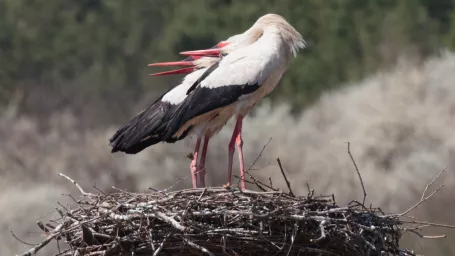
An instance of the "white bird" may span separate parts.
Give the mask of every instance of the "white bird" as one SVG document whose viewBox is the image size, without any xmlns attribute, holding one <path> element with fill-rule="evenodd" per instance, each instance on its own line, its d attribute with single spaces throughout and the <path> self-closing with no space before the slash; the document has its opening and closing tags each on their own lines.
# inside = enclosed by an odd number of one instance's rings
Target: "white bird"
<svg viewBox="0 0 455 256">
<path fill-rule="evenodd" d="M 187 96 L 186 92 L 204 73 L 208 68 L 220 60 L 220 56 L 191 56 L 182 61 L 150 64 L 147 66 L 188 66 L 181 69 L 151 74 L 154 76 L 158 76 L 176 74 L 188 74 L 181 83 L 175 86 L 166 92 L 146 109 L 141 112 L 129 121 L 123 124 L 109 140 L 112 147 L 112 153 L 119 151 L 129 154 L 135 154 L 150 146 L 163 141 L 170 143 L 180 140 L 186 137 L 189 133 L 180 134 L 179 137 L 174 137 L 163 140 L 164 129 L 173 111 L 184 101 Z M 226 40 L 219 43 L 212 48 L 213 49 L 224 47 L 236 41 L 239 35 L 235 35 Z M 196 177 L 193 177 L 193 187 L 197 186 L 196 181 Z M 192 160 L 192 165 L 195 165 L 196 160 Z M 193 170 L 192 173 L 197 173 L 197 170 Z"/>
<path fill-rule="evenodd" d="M 236 123 L 232 137 L 228 147 L 229 156 L 228 171 L 228 186 L 231 185 L 232 168 L 234 148 L 236 143 L 238 148 L 242 189 L 245 189 L 244 174 L 242 130 L 242 120 L 255 104 L 270 93 L 276 86 L 287 69 L 292 56 L 297 54 L 298 50 L 305 47 L 305 42 L 300 34 L 281 16 L 274 14 L 267 14 L 259 19 L 251 28 L 244 33 L 234 42 L 222 48 L 184 52 L 183 54 L 198 56 L 229 53 L 204 72 L 201 78 L 187 91 L 187 97 L 178 107 L 167 126 L 164 139 L 168 139 L 181 136 L 191 130 L 196 133 L 206 135 L 205 149 L 211 136 L 220 130 L 231 117 L 236 116 Z M 198 140 L 195 151 L 197 153 L 200 140 Z M 205 159 L 206 150 L 203 149 L 202 157 Z"/>
<path fill-rule="evenodd" d="M 192 56 L 208 56 L 219 55 L 223 57 L 208 68 L 201 72 L 200 77 L 189 87 L 179 87 L 185 94 L 180 102 L 170 111 L 166 111 L 166 118 L 155 118 L 152 113 L 148 115 L 153 117 L 146 122 L 160 127 L 159 132 L 150 136 L 156 140 L 172 142 L 182 138 L 191 133 L 196 134 L 198 138 L 191 167 L 194 187 L 197 168 L 196 162 L 202 135 L 205 136 L 201 159 L 202 163 L 199 167 L 201 181 L 203 185 L 205 171 L 203 167 L 209 139 L 220 130 L 231 117 L 236 116 L 236 125 L 228 149 L 229 153 L 228 178 L 227 186 L 231 186 L 232 167 L 234 148 L 236 143 L 239 151 L 240 173 L 242 184 L 242 189 L 245 189 L 243 155 L 242 149 L 243 143 L 241 135 L 242 125 L 242 120 L 255 104 L 270 93 L 276 86 L 289 65 L 292 55 L 296 55 L 297 51 L 305 46 L 305 42 L 300 34 L 281 16 L 274 14 L 267 14 L 259 19 L 251 28 L 244 33 L 236 37 L 235 41 L 220 48 L 187 52 L 181 53 Z"/>
</svg>

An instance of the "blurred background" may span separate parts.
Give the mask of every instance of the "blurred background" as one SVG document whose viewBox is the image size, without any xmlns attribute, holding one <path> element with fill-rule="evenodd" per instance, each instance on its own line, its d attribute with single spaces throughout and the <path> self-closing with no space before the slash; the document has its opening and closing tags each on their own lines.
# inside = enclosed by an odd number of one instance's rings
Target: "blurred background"
<svg viewBox="0 0 455 256">
<path fill-rule="evenodd" d="M 285 17 L 306 39 L 308 47 L 299 53 L 277 89 L 246 118 L 244 126 L 244 146 L 246 166 L 251 165 L 267 142 L 272 139 L 250 173 L 268 182 L 270 176 L 276 186 L 286 189 L 275 160 L 279 155 L 297 193 L 306 194 L 306 182 L 318 193 L 335 193 L 340 205 L 362 197 L 361 188 L 347 151 L 347 141 L 362 173 L 368 195 L 367 201 L 387 212 L 403 212 L 418 201 L 426 184 L 447 165 L 447 172 L 435 183 L 434 189 L 444 182 L 445 188 L 413 212 L 414 216 L 428 221 L 455 224 L 455 203 L 453 197 L 455 183 L 455 53 L 455 0 L 344 0 L 330 1 L 308 0 L 198 0 L 192 1 L 170 0 L 129 1 L 115 0 L 0 0 L 0 215 L 0 255 L 13 255 L 29 248 L 12 237 L 10 231 L 29 243 L 38 243 L 43 237 L 35 223 L 39 219 L 53 218 L 57 202 L 71 202 L 67 194 L 77 195 L 77 189 L 56 174 L 62 172 L 77 180 L 88 190 L 100 189 L 111 192 L 111 186 L 134 191 L 146 191 L 149 187 L 164 189 L 185 178 L 175 189 L 190 187 L 189 162 L 186 156 L 192 149 L 194 137 L 175 144 L 159 144 L 133 156 L 111 154 L 108 139 L 120 125 L 151 103 L 167 89 L 176 84 L 183 77 L 150 77 L 157 69 L 145 67 L 149 62 L 181 60 L 180 51 L 205 48 L 247 29 L 261 16 L 267 13 L 276 13 Z M 218 186 L 226 182 L 227 146 L 233 124 L 229 123 L 211 143 L 207 165 L 208 185 Z M 407 235 L 402 245 L 427 255 L 451 255 L 455 253 L 455 232 L 443 229 L 430 229 L 428 235 L 449 234 L 448 239 L 426 240 Z M 40 254 L 49 255 L 57 250 L 55 245 Z M 237 162 L 233 173 L 238 174 Z"/>
</svg>

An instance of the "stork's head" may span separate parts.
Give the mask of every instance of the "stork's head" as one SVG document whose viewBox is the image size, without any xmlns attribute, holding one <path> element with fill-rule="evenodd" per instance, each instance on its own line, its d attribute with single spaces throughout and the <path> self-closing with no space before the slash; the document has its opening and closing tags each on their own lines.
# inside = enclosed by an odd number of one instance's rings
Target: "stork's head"
<svg viewBox="0 0 455 256">
<path fill-rule="evenodd" d="M 265 32 L 278 33 L 282 40 L 288 47 L 291 53 L 295 56 L 300 48 L 304 48 L 306 44 L 301 34 L 281 16 L 276 14 L 266 14 L 258 19 L 253 25 L 252 27 L 243 33 L 232 37 L 225 41 L 222 47 L 215 48 L 204 50 L 199 50 L 182 52 L 183 55 L 196 56 L 214 56 L 228 54 L 238 49 L 252 44 L 259 40 Z"/>
<path fill-rule="evenodd" d="M 307 45 L 301 34 L 281 16 L 276 14 L 266 14 L 258 19 L 254 25 L 249 29 L 249 33 L 253 34 L 256 41 L 266 30 L 271 30 L 279 34 L 284 42 L 287 44 L 292 54 L 293 54 L 295 57 L 300 48 L 303 48 Z"/>
</svg>

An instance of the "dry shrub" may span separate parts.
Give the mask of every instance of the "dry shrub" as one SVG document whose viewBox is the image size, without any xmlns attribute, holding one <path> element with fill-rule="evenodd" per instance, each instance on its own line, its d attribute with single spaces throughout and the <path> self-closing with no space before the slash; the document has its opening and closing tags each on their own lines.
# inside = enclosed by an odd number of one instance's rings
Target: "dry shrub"
<svg viewBox="0 0 455 256">
<path fill-rule="evenodd" d="M 445 53 L 439 58 L 427 61 L 423 66 L 416 67 L 405 63 L 397 67 L 393 72 L 379 73 L 357 84 L 352 85 L 340 91 L 328 92 L 314 105 L 295 118 L 289 114 L 289 108 L 284 104 L 273 107 L 265 101 L 250 117 L 246 118 L 244 126 L 244 151 L 247 166 L 255 160 L 264 145 L 272 137 L 261 158 L 251 171 L 256 176 L 266 180 L 270 175 L 278 187 L 285 187 L 275 161 L 276 155 L 281 158 L 296 194 L 306 193 L 307 181 L 321 193 L 336 193 L 339 204 L 362 197 L 356 174 L 346 150 L 346 142 L 351 142 L 352 151 L 363 175 L 368 194 L 367 200 L 388 211 L 397 212 L 406 208 L 418 199 L 425 184 L 448 164 L 445 180 L 446 187 L 428 204 L 418 209 L 416 215 L 430 220 L 452 222 L 455 209 L 450 192 L 454 189 L 453 165 L 455 160 L 455 54 Z M 111 185 L 130 190 L 140 191 L 152 187 L 162 190 L 189 174 L 187 153 L 191 152 L 193 143 L 190 139 L 174 144 L 163 144 L 154 146 L 137 155 L 110 154 L 107 138 L 115 131 L 115 127 L 86 130 L 70 112 L 60 110 L 50 114 L 48 125 L 42 128 L 33 117 L 4 117 L 0 125 L 0 169 L 3 182 L 11 185 L 2 187 L 5 196 L 25 186 L 30 193 L 21 194 L 28 199 L 18 200 L 13 197 L 2 198 L 1 204 L 10 209 L 28 209 L 27 220 L 49 211 L 51 204 L 56 202 L 59 193 L 52 192 L 58 186 L 67 186 L 55 173 L 63 172 L 78 180 L 85 188 L 95 185 L 101 189 L 109 189 Z M 208 185 L 220 185 L 226 182 L 227 146 L 232 130 L 231 122 L 219 135 L 211 141 L 207 165 L 208 173 Z M 7 225 L 21 237 L 27 237 L 26 231 L 35 232 L 36 228 L 13 214 L 2 214 L 0 225 Z M 455 248 L 450 246 L 450 238 L 444 241 L 432 241 L 423 244 L 428 255 L 446 255 L 455 252 Z M 16 252 L 23 246 L 9 239 L 2 239 L 0 243 L 0 253 Z M 178 189 L 190 186 L 190 180 L 186 179 L 174 188 Z M 2 237 L 9 237 L 8 229 L 3 229 Z M 74 188 L 65 188 L 65 192 L 74 192 Z M 417 244 L 413 248 L 420 250 Z"/>
</svg>

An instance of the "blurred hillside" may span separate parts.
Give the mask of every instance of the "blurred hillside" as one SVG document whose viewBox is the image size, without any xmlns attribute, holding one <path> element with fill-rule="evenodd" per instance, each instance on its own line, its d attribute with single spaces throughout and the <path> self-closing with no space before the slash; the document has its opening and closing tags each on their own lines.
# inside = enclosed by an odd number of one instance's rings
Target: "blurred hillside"
<svg viewBox="0 0 455 256">
<path fill-rule="evenodd" d="M 18 90 L 24 94 L 20 106 L 20 111 L 39 113 L 70 106 L 89 122 L 103 117 L 103 121 L 119 121 L 131 112 L 131 103 L 145 94 L 155 97 L 173 82 L 172 78 L 152 79 L 147 75 L 153 71 L 144 67 L 147 63 L 181 58 L 177 53 L 183 50 L 205 48 L 234 34 L 243 32 L 261 15 L 271 12 L 283 15 L 303 34 L 309 45 L 301 57 L 296 59 L 273 98 L 287 99 L 297 109 L 317 100 L 322 91 L 339 87 L 344 82 L 357 80 L 374 71 L 392 67 L 398 58 L 405 56 L 416 61 L 438 52 L 441 47 L 455 48 L 455 0 L 350 0 L 330 1 L 308 0 L 260 0 L 247 2 L 239 0 L 201 0 L 191 1 L 169 0 L 115 1 L 89 0 L 0 0 L 0 11 L 0 102 L 4 105 Z"/>
<path fill-rule="evenodd" d="M 57 202 L 71 201 L 61 194 L 78 193 L 73 187 L 55 174 L 62 171 L 80 182 L 86 188 L 111 189 L 112 185 L 124 189 L 140 191 L 153 187 L 162 190 L 189 174 L 187 154 L 195 143 L 190 138 L 176 144 L 162 144 L 152 147 L 137 155 L 111 154 L 107 141 L 118 126 L 181 78 L 177 77 L 158 78 L 147 76 L 154 71 L 145 66 L 151 62 L 182 59 L 178 51 L 210 47 L 217 42 L 246 29 L 261 15 L 271 12 L 283 15 L 303 34 L 309 45 L 293 62 L 280 87 L 245 120 L 244 149 L 246 165 L 252 164 L 269 137 L 273 137 L 253 173 L 267 182 L 270 175 L 278 186 L 284 187 L 274 161 L 279 155 L 291 179 L 296 193 L 306 193 L 306 181 L 320 193 L 336 193 L 340 204 L 361 195 L 357 177 L 346 151 L 346 142 L 351 141 L 352 151 L 363 174 L 368 193 L 368 200 L 388 211 L 405 210 L 419 198 L 424 185 L 446 165 L 445 188 L 430 202 L 417 210 L 416 216 L 436 222 L 455 223 L 452 191 L 455 187 L 454 163 L 455 151 L 455 56 L 450 50 L 455 50 L 455 0 L 348 0 L 330 1 L 308 0 L 260 0 L 254 1 L 226 0 L 199 0 L 191 1 L 169 0 L 113 1 L 83 0 L 0 0 L 0 187 L 0 207 L 7 210 L 0 217 L 0 255 L 12 255 L 27 247 L 10 236 L 9 229 L 28 242 L 36 242 L 35 218 L 46 218 Z M 219 185 L 225 182 L 227 159 L 227 143 L 232 131 L 232 122 L 211 143 L 207 163 L 209 185 Z M 455 251 L 453 235 L 445 240 L 419 241 L 413 236 L 407 242 L 414 249 L 427 255 L 453 255 Z M 190 181 L 186 179 L 175 188 L 189 187 Z M 436 234 L 449 232 L 435 229 Z"/>
</svg>

